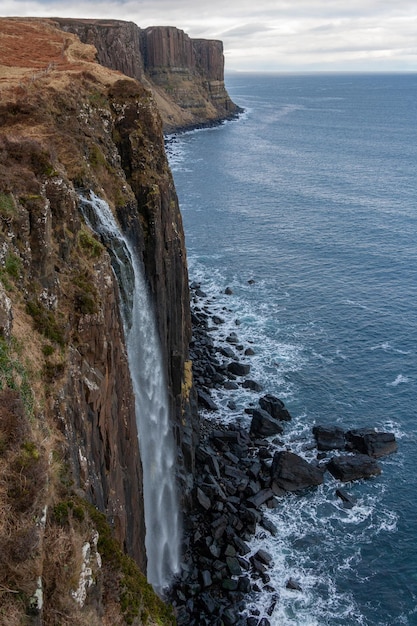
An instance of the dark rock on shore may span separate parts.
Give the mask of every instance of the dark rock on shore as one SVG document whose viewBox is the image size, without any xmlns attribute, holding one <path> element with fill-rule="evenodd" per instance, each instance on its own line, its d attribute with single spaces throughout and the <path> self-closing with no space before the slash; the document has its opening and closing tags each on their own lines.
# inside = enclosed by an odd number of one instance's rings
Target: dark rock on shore
<svg viewBox="0 0 417 626">
<path fill-rule="evenodd" d="M 343 489 L 337 489 L 336 491 L 336 495 L 342 500 L 344 508 L 353 508 L 356 502 L 354 498 L 353 498 Z"/>
<path fill-rule="evenodd" d="M 376 458 L 391 454 L 397 451 L 397 445 L 394 433 L 378 432 L 370 428 L 362 428 L 360 429 L 351 430 L 346 433 L 346 438 L 351 449 L 370 456 Z"/>
<path fill-rule="evenodd" d="M 245 388 L 250 389 L 253 391 L 259 392 L 263 390 L 263 389 L 262 385 L 255 381 L 251 379 L 247 379 L 243 381 L 242 386 Z"/>
<path fill-rule="evenodd" d="M 271 394 L 267 394 L 259 399 L 259 403 L 262 409 L 267 412 L 275 419 L 281 421 L 291 421 L 291 416 L 287 409 L 285 408 L 285 404 L 278 398 Z"/>
<path fill-rule="evenodd" d="M 328 471 L 337 479 L 346 482 L 370 477 L 378 475 L 381 473 L 381 469 L 373 458 L 367 455 L 358 453 L 353 455 L 345 455 L 337 457 L 333 457 L 330 461 L 327 466 Z"/>
<path fill-rule="evenodd" d="M 259 617 L 242 615 L 245 595 L 252 591 L 252 580 L 259 578 L 265 585 L 270 580 L 267 571 L 273 559 L 268 552 L 260 548 L 249 560 L 250 549 L 247 542 L 256 531 L 258 524 L 274 535 L 278 530 L 259 510 L 274 497 L 274 492 L 269 488 L 270 474 L 264 470 L 263 463 L 273 455 L 268 449 L 269 443 L 262 438 L 254 439 L 243 427 L 219 425 L 208 432 L 205 442 L 200 444 L 196 453 L 196 477 L 195 504 L 192 515 L 187 518 L 185 561 L 181 577 L 173 587 L 170 598 L 174 605 L 180 624 L 234 624 L 248 626 L 252 617 L 257 625 L 261 622 Z M 275 590 L 271 587 L 272 595 Z"/>
<path fill-rule="evenodd" d="M 212 399 L 209 394 L 200 389 L 199 389 L 197 394 L 198 396 L 198 401 L 200 405 L 207 409 L 211 411 L 217 411 L 218 409 L 217 405 L 215 403 Z"/>
<path fill-rule="evenodd" d="M 317 425 L 313 427 L 313 432 L 317 445 L 318 450 L 324 451 L 333 450 L 344 450 L 346 443 L 344 430 L 337 426 L 325 426 Z"/>
<path fill-rule="evenodd" d="M 259 406 L 250 405 L 244 412 L 252 417 L 249 431 L 238 426 L 206 421 L 202 433 L 202 440 L 196 452 L 194 503 L 191 515 L 187 515 L 185 562 L 181 578 L 172 590 L 172 598 L 180 624 L 189 626 L 237 624 L 241 626 L 267 626 L 279 599 L 277 591 L 270 583 L 268 572 L 272 556 L 262 549 L 252 555 L 248 542 L 258 532 L 276 535 L 279 530 L 264 512 L 282 505 L 282 498 L 289 492 L 301 491 L 321 484 L 326 468 L 307 461 L 290 451 L 276 451 L 276 447 L 285 445 L 276 439 L 271 443 L 267 438 L 282 434 L 283 422 L 291 420 L 291 416 L 283 401 L 271 394 L 266 394 L 259 399 Z M 195 380 L 200 406 L 213 411 L 217 408 L 210 395 L 211 389 L 237 390 L 241 387 L 260 392 L 257 381 L 246 378 L 251 365 L 239 361 L 239 353 L 250 355 L 253 351 L 242 346 L 236 333 L 230 332 L 220 346 L 211 339 L 209 321 L 220 325 L 224 319 L 210 314 L 210 307 L 200 302 L 201 286 L 196 284 L 194 289 L 193 340 L 191 347 Z M 328 450 L 357 450 L 366 454 L 348 454 L 330 459 L 328 469 L 338 480 L 347 481 L 376 475 L 381 471 L 373 458 L 397 449 L 393 435 L 362 429 L 345 432 L 341 427 L 316 425 L 313 430 L 318 450 L 325 456 Z M 257 610 L 244 617 L 245 595 L 258 592 L 262 589 L 270 593 L 270 602 L 262 616 Z M 347 509 L 353 507 L 356 501 L 341 488 L 336 493 Z M 299 583 L 290 577 L 284 584 L 289 590 L 302 591 Z M 236 403 L 232 394 L 226 405 L 236 410 Z M 315 448 L 314 444 L 303 446 L 307 451 Z"/>
<path fill-rule="evenodd" d="M 341 428 L 337 426 L 329 426 L 317 425 L 313 427 L 313 434 L 315 438 L 318 450 L 324 451 L 335 450 L 342 450 L 355 451 L 372 457 L 377 458 L 390 454 L 397 451 L 397 445 L 394 433 L 379 432 L 372 428 L 363 428 L 350 430 L 346 432 Z"/>
<path fill-rule="evenodd" d="M 231 373 L 236 376 L 246 376 L 250 371 L 250 365 L 248 364 L 242 363 L 238 361 L 233 361 L 227 366 L 227 370 Z"/>
<path fill-rule="evenodd" d="M 271 470 L 272 488 L 277 487 L 286 491 L 297 491 L 322 484 L 323 480 L 323 472 L 319 469 L 294 453 L 287 451 L 275 452 Z"/>
<path fill-rule="evenodd" d="M 282 426 L 278 420 L 272 417 L 269 413 L 262 409 L 252 409 L 252 420 L 250 430 L 251 433 L 257 436 L 271 436 L 277 434 L 281 434 L 283 430 Z"/>
<path fill-rule="evenodd" d="M 292 578 L 290 578 L 286 583 L 286 588 L 289 589 L 298 591 L 302 591 L 302 589 L 299 583 Z"/>
</svg>

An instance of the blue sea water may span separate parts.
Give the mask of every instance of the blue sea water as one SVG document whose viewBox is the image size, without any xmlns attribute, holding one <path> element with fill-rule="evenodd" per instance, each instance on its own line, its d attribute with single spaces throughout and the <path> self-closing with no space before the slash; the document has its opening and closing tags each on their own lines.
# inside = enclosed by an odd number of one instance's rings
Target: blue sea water
<svg viewBox="0 0 417 626">
<path fill-rule="evenodd" d="M 285 442 L 291 449 L 312 460 L 317 452 L 309 450 L 313 424 L 337 424 L 346 428 L 368 426 L 395 432 L 399 446 L 398 453 L 380 460 L 382 475 L 344 486 L 357 501 L 352 510 L 344 509 L 334 492 L 340 484 L 328 474 L 324 485 L 304 496 L 289 495 L 277 510 L 267 513 L 280 530 L 276 538 L 261 530 L 253 541 L 253 550 L 262 546 L 274 556 L 271 581 L 281 596 L 269 619 L 273 625 L 385 626 L 417 624 L 417 192 L 417 75 L 266 75 L 234 74 L 226 79 L 230 95 L 246 111 L 239 120 L 211 129 L 184 134 L 170 139 L 168 152 L 183 215 L 191 280 L 198 280 L 211 298 L 210 306 L 227 320 L 215 337 L 220 343 L 231 329 L 254 347 L 251 376 L 284 400 L 294 419 L 286 427 Z M 243 389 L 234 393 L 237 410 L 227 409 L 228 396 L 216 393 L 222 420 L 247 423 L 243 409 L 260 395 Z M 253 602 L 265 616 L 272 599 L 267 590 L 254 596 Z M 289 576 L 301 583 L 302 592 L 285 589 Z M 227 285 L 233 289 L 233 295 L 223 294 Z"/>
</svg>

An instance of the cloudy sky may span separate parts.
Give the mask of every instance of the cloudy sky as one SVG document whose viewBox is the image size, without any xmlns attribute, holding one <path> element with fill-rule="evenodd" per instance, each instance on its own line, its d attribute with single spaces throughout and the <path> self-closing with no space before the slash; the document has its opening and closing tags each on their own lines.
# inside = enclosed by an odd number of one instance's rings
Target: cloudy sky
<svg viewBox="0 0 417 626">
<path fill-rule="evenodd" d="M 0 11 L 1 16 L 55 16 L 123 19 L 135 22 L 141 27 L 157 25 L 173 25 L 185 31 L 192 37 L 221 39 L 224 43 L 227 70 L 328 71 L 417 71 L 417 0 L 111 0 L 1 0 Z"/>
</svg>

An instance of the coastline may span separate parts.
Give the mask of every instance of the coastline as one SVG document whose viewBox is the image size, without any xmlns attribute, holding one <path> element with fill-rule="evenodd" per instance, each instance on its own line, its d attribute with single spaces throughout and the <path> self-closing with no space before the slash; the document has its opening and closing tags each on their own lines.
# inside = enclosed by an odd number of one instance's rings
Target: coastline
<svg viewBox="0 0 417 626">
<path fill-rule="evenodd" d="M 279 532 L 268 513 L 286 504 L 285 497 L 292 493 L 302 496 L 323 482 L 327 471 L 334 475 L 331 464 L 346 457 L 361 463 L 359 474 L 339 476 L 341 483 L 334 490 L 341 507 L 348 509 L 355 507 L 356 501 L 342 485 L 353 480 L 377 475 L 380 471 L 376 458 L 396 451 L 395 439 L 391 433 L 377 433 L 369 428 L 365 433 L 342 432 L 337 428 L 312 428 L 315 439 L 316 460 L 309 462 L 292 452 L 285 438 L 285 423 L 292 419 L 282 400 L 269 394 L 257 381 L 250 378 L 250 358 L 254 353 L 251 346 L 240 341 L 238 333 L 230 333 L 221 346 L 213 338 L 224 320 L 213 311 L 213 300 L 207 297 L 198 282 L 190 285 L 193 335 L 190 349 L 199 404 L 200 426 L 200 441 L 196 451 L 196 473 L 192 508 L 185 521 L 182 569 L 171 588 L 168 598 L 175 608 L 178 626 L 224 624 L 243 626 L 272 626 L 270 620 L 279 601 L 281 589 L 272 582 L 269 571 L 273 564 L 273 556 L 255 540 L 263 537 L 265 543 Z M 249 388 L 259 394 L 259 403 L 249 403 L 244 412 L 251 420 L 250 427 L 234 422 L 226 424 L 218 415 L 218 409 L 210 391 L 220 388 L 233 391 L 240 388 Z M 281 583 L 291 594 L 303 593 L 302 585 L 289 574 Z M 369 449 L 365 450 L 362 435 L 368 436 L 371 430 L 371 437 L 382 440 L 381 454 Z M 354 445 L 351 433 L 359 437 Z M 262 610 L 257 601 L 262 595 Z M 235 320 L 237 330 L 240 320 Z M 230 410 L 235 408 L 230 400 Z"/>
</svg>

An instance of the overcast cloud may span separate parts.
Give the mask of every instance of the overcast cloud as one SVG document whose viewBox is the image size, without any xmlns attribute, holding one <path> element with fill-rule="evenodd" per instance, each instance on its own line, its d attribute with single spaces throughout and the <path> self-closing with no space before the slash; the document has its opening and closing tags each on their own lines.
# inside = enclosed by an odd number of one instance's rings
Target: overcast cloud
<svg viewBox="0 0 417 626">
<path fill-rule="evenodd" d="M 138 26 L 173 25 L 185 31 L 192 37 L 221 39 L 224 44 L 227 70 L 322 71 L 417 71 L 417 0 L 227 0 L 119 0 L 1 0 L 0 12 L 2 16 L 54 16 L 122 19 L 135 22 Z"/>
</svg>

